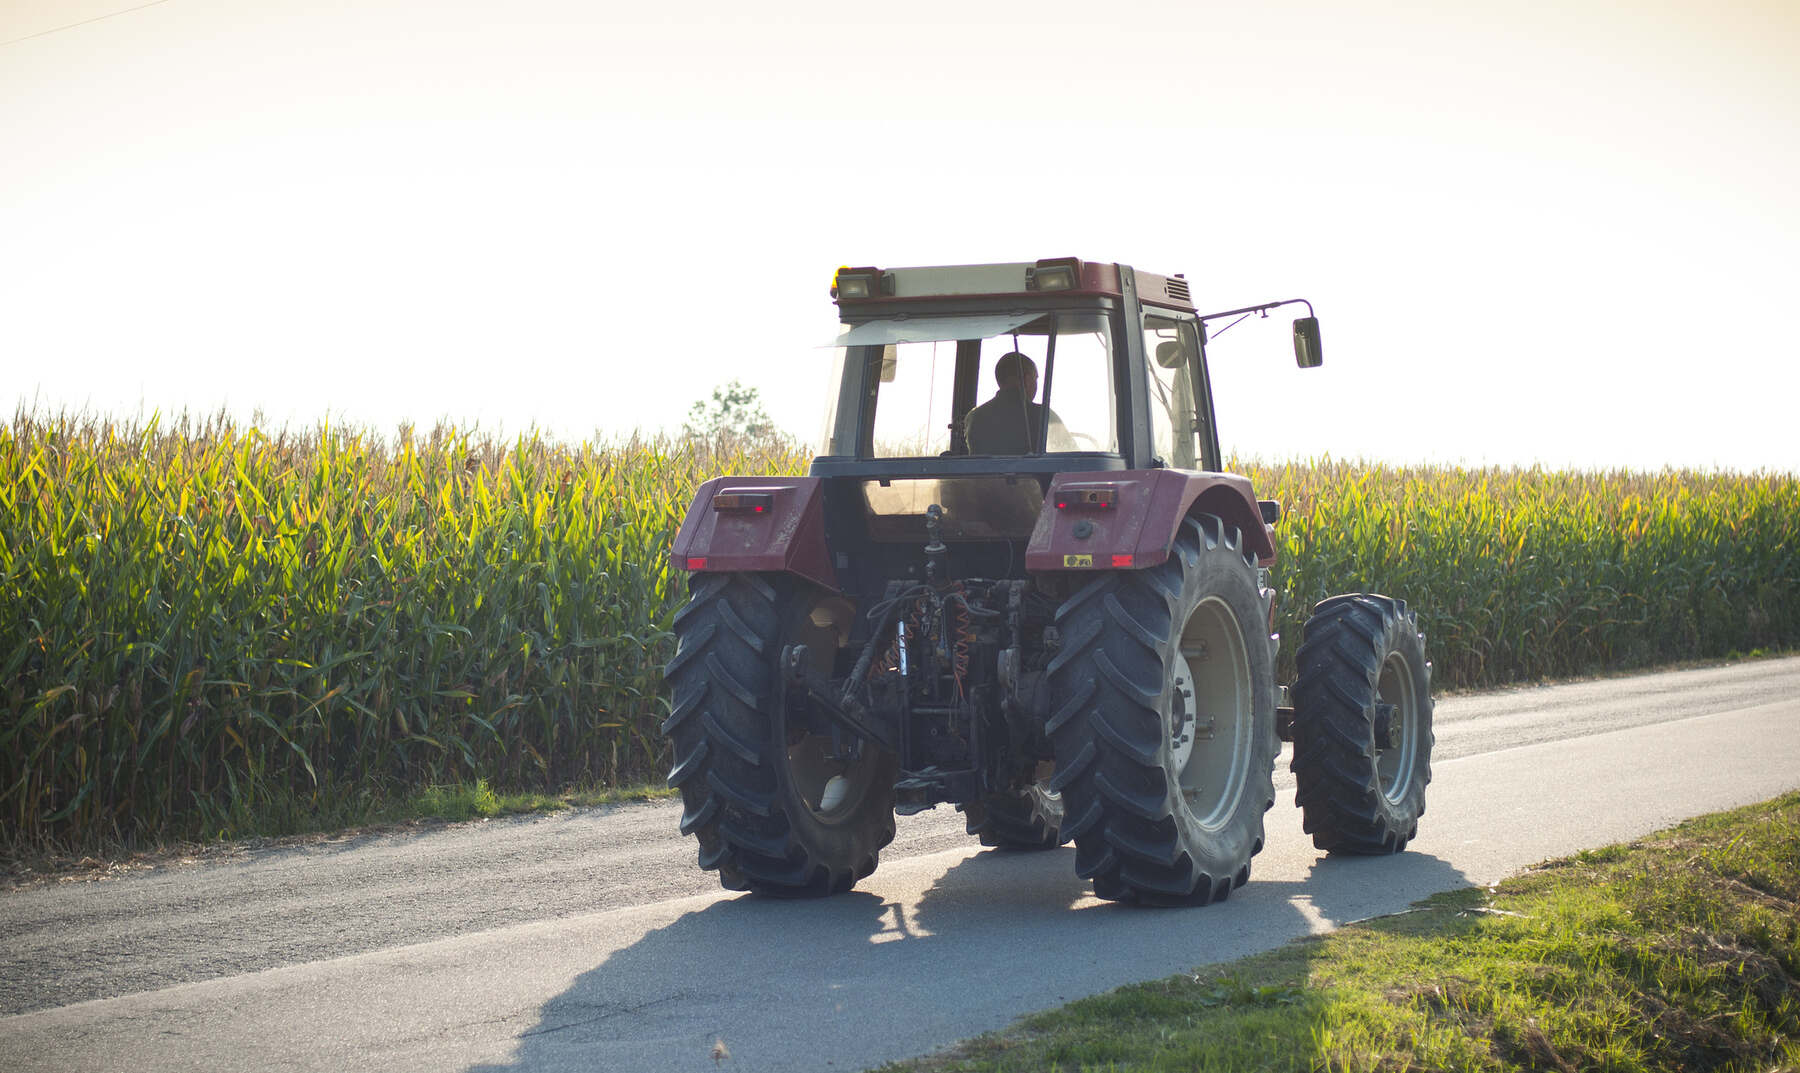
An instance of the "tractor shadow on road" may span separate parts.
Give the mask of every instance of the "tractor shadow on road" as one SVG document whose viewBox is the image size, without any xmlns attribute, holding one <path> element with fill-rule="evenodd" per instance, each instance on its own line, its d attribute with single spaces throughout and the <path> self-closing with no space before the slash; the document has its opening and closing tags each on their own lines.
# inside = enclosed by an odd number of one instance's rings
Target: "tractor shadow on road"
<svg viewBox="0 0 1800 1073">
<path fill-rule="evenodd" d="M 793 902 L 746 896 L 720 898 L 607 955 L 539 1008 L 536 1025 L 521 1026 L 512 1062 L 472 1067 L 471 1073 L 548 1069 L 695 1070 L 712 1066 L 715 1046 L 725 1048 L 716 1068 L 728 1070 L 857 1070 L 999 1027 L 1022 1013 L 1049 1007 L 1131 981 L 1156 978 L 1239 957 L 1337 924 L 1398 911 L 1431 893 L 1470 885 L 1467 877 L 1440 858 L 1414 853 L 1384 858 L 1316 858 L 1300 878 L 1254 878 L 1223 903 L 1200 909 L 1148 909 L 1096 901 L 1087 883 L 1074 877 L 1072 849 L 1033 853 L 983 851 L 959 860 L 931 880 L 917 900 L 885 895 L 880 872 L 856 892 L 819 901 Z"/>
</svg>

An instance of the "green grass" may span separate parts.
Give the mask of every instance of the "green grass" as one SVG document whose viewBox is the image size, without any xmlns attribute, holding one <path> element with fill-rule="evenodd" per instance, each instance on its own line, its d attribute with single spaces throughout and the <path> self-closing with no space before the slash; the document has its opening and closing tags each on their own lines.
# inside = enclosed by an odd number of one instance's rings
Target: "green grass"
<svg viewBox="0 0 1800 1073">
<path fill-rule="evenodd" d="M 1486 889 L 1459 890 L 1426 900 L 1407 913 L 1358 924 L 1231 964 L 1124 988 L 1024 1019 L 1013 1027 L 927 1058 L 883 1067 L 885 1073 L 973 1073 L 977 1071 L 1063 1071 L 1315 1070 L 1346 1071 L 1459 1070 L 1758 1071 L 1800 1069 L 1800 792 L 1743 810 L 1698 819 L 1635 843 L 1580 853 Z"/>
<path fill-rule="evenodd" d="M 566 790 L 555 794 L 533 791 L 496 793 L 483 778 L 473 783 L 430 787 L 398 805 L 395 811 L 405 818 L 453 822 L 499 816 L 549 812 L 630 801 L 641 801 L 675 797 L 676 791 L 660 784 L 637 787 L 596 787 Z M 381 818 L 397 818 L 390 814 Z"/>
<path fill-rule="evenodd" d="M 0 887 L 46 877 L 64 876 L 133 859 L 186 854 L 201 847 L 284 839 L 414 823 L 457 822 L 671 798 L 677 793 L 664 785 L 568 787 L 556 792 L 494 790 L 484 778 L 471 782 L 434 785 L 389 797 L 353 786 L 318 795 L 274 795 L 244 799 L 218 814 L 219 825 L 188 838 L 130 845 L 114 842 L 89 842 L 75 847 L 20 843 L 0 846 Z"/>
<path fill-rule="evenodd" d="M 437 784 L 387 797 L 347 786 L 340 793 L 324 794 L 316 804 L 311 796 L 255 800 L 252 806 L 225 813 L 218 829 L 204 833 L 204 840 L 230 841 L 320 833 L 413 820 L 456 822 L 510 815 L 546 812 L 624 802 L 672 798 L 676 792 L 660 784 L 621 787 L 601 786 L 566 788 L 557 792 L 529 791 L 495 791 L 484 778 L 468 782 Z"/>
</svg>

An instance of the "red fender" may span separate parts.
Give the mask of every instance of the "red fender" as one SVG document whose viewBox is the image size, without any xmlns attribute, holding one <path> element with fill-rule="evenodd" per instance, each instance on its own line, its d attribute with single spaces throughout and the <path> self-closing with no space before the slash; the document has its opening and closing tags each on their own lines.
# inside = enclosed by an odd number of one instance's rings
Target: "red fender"
<svg viewBox="0 0 1800 1073">
<path fill-rule="evenodd" d="M 821 477 L 717 477 L 701 484 L 672 546 L 673 565 L 691 572 L 788 572 L 835 590 L 838 586 L 826 545 Z M 734 498 L 715 503 L 720 493 Z"/>
<path fill-rule="evenodd" d="M 1151 567 L 1166 561 L 1180 525 L 1190 513 L 1211 513 L 1237 528 L 1263 567 L 1275 562 L 1274 529 L 1264 521 L 1250 481 L 1240 475 L 1169 469 L 1059 473 L 1053 480 L 1026 551 L 1025 564 L 1030 571 L 1099 570 Z"/>
</svg>

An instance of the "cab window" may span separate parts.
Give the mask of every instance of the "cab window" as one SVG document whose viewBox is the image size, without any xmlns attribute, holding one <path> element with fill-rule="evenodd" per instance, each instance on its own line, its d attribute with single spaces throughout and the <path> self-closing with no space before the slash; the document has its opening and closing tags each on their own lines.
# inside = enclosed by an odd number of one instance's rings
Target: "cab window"
<svg viewBox="0 0 1800 1073">
<path fill-rule="evenodd" d="M 1168 466 L 1184 469 L 1198 469 L 1201 463 L 1197 445 L 1201 434 L 1196 377 L 1199 351 L 1197 327 L 1193 320 L 1147 314 L 1144 319 L 1144 349 L 1150 368 L 1150 409 L 1155 455 Z"/>
<path fill-rule="evenodd" d="M 869 415 L 865 448 L 870 457 L 921 457 L 951 454 L 1024 454 L 1034 452 L 1039 441 L 1048 452 L 1118 452 L 1110 321 L 1105 313 L 1060 312 L 1013 324 L 998 334 L 849 347 L 848 360 L 864 362 L 863 380 Z M 1026 370 L 1030 399 L 1017 387 L 1004 394 L 997 372 Z M 882 332 L 878 322 L 858 327 L 865 338 Z M 908 322 L 896 322 L 893 335 L 902 336 Z"/>
</svg>

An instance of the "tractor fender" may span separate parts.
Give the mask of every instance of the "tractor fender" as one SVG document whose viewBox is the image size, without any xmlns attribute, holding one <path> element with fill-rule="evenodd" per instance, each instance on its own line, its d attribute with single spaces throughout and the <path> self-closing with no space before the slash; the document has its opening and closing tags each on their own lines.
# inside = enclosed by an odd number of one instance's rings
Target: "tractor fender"
<svg viewBox="0 0 1800 1073">
<path fill-rule="evenodd" d="M 1237 529 L 1262 567 L 1275 561 L 1274 529 L 1265 521 L 1249 479 L 1234 474 L 1165 469 L 1061 473 L 1053 479 L 1026 551 L 1025 565 L 1031 572 L 1145 568 L 1166 562 L 1182 521 L 1192 513 L 1211 513 Z"/>
<path fill-rule="evenodd" d="M 671 554 L 674 566 L 692 572 L 783 572 L 797 575 L 836 591 L 838 586 L 825 539 L 821 477 L 716 477 L 701 485 L 675 538 Z"/>
</svg>

